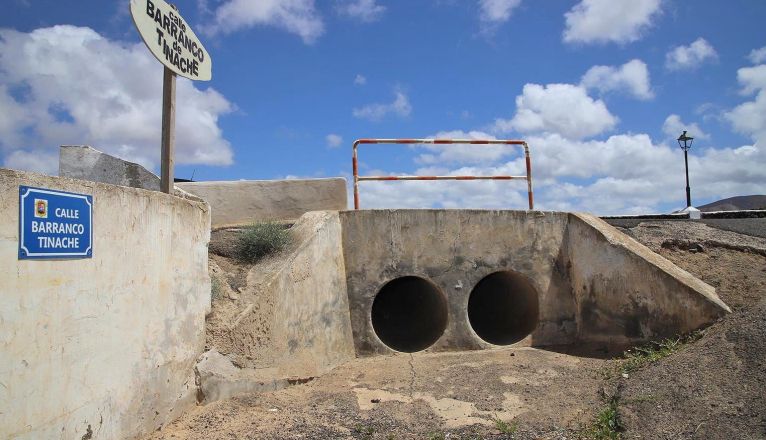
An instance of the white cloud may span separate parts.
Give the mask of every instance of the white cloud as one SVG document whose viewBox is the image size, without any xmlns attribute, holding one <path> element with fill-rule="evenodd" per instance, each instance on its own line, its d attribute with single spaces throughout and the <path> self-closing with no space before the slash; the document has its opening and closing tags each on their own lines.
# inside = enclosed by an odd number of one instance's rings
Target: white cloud
<svg viewBox="0 0 766 440">
<path fill-rule="evenodd" d="M 406 94 L 401 91 L 395 91 L 395 98 L 393 102 L 388 104 L 379 104 L 381 103 L 372 104 L 359 108 L 353 109 L 353 116 L 357 118 L 370 120 L 371 121 L 380 121 L 389 114 L 393 114 L 400 117 L 405 117 L 411 114 L 412 107 Z"/>
<path fill-rule="evenodd" d="M 343 139 L 340 135 L 336 134 L 328 134 L 326 137 L 326 145 L 331 148 L 336 148 L 342 145 L 343 141 Z"/>
<path fill-rule="evenodd" d="M 557 121 L 564 118 L 551 109 L 556 103 L 568 113 L 578 115 L 584 111 L 571 101 L 589 101 L 583 89 L 572 85 L 550 85 L 546 87 L 527 83 L 523 94 L 516 99 L 519 111 L 512 121 L 503 121 L 512 130 L 526 123 L 524 111 L 532 113 L 529 126 L 546 128 L 524 137 L 530 146 L 534 180 L 536 209 L 571 210 L 593 212 L 599 214 L 620 214 L 664 212 L 685 206 L 684 159 L 675 139 L 685 128 L 697 139 L 710 138 L 695 124 L 687 124 L 677 115 L 669 115 L 662 129 L 671 138 L 659 143 L 646 134 L 623 133 L 611 136 L 604 140 L 582 140 L 572 128 L 589 122 Z M 766 96 L 766 65 L 739 69 L 738 79 L 744 90 L 757 96 L 724 114 L 737 131 L 752 138 L 754 144 L 735 147 L 717 146 L 702 148 L 696 143 L 689 154 L 689 169 L 693 202 L 762 192 L 766 184 Z M 366 208 L 425 207 L 461 208 L 503 208 L 524 209 L 526 205 L 526 184 L 517 181 L 417 182 L 364 182 L 361 186 L 362 206 Z M 425 153 L 415 154 L 410 169 L 400 169 L 394 173 L 378 170 L 370 174 L 387 175 L 523 175 L 525 167 L 521 151 L 428 146 Z M 491 137 L 485 132 L 448 131 L 436 134 L 437 138 L 467 137 L 472 138 Z"/>
<path fill-rule="evenodd" d="M 612 91 L 625 92 L 632 95 L 641 100 L 647 100 L 653 98 L 654 95 L 651 89 L 650 79 L 648 69 L 645 63 L 639 59 L 634 59 L 619 67 L 607 66 L 594 66 L 588 70 L 581 80 L 581 85 L 588 89 L 594 89 L 603 93 Z"/>
<path fill-rule="evenodd" d="M 415 159 L 416 163 L 423 165 L 431 165 L 438 164 L 443 166 L 453 164 L 473 164 L 492 163 L 504 157 L 518 152 L 516 146 L 498 145 L 443 144 L 438 145 L 427 144 L 419 145 L 418 148 L 429 152 L 421 154 Z M 480 131 L 473 131 L 467 132 L 459 130 L 440 132 L 428 138 L 441 139 L 471 139 L 494 140 L 496 136 Z"/>
<path fill-rule="evenodd" d="M 579 141 L 567 139 L 555 134 L 528 137 L 532 158 L 536 209 L 571 210 L 593 212 L 599 214 L 617 214 L 663 212 L 662 205 L 682 207 L 685 200 L 683 155 L 674 143 L 655 143 L 647 134 L 623 134 L 612 136 L 603 141 Z M 408 207 L 413 208 L 437 207 L 452 208 L 526 208 L 526 186 L 523 181 L 461 182 L 365 182 L 360 186 L 362 206 L 366 208 Z M 762 165 L 766 159 L 764 152 L 753 146 L 692 150 L 689 161 L 693 201 L 705 198 L 718 198 L 760 192 L 766 182 L 766 169 Z M 466 162 L 474 165 L 435 163 L 418 166 L 412 171 L 388 172 L 377 170 L 371 174 L 462 175 L 523 175 L 525 167 L 521 150 L 480 164 L 473 158 L 466 158 Z"/>
<path fill-rule="evenodd" d="M 519 6 L 522 0 L 479 0 L 480 14 L 480 19 L 485 22 L 499 23 L 506 22 L 511 17 L 513 10 Z"/>
<path fill-rule="evenodd" d="M 516 131 L 524 134 L 543 133 L 557 133 L 568 139 L 580 139 L 597 135 L 613 128 L 619 120 L 610 113 L 603 101 L 591 98 L 583 87 L 567 84 L 549 84 L 545 86 L 534 84 L 525 84 L 522 95 L 516 97 L 516 113 L 511 120 L 497 119 L 494 125 L 494 129 L 501 133 Z"/>
<path fill-rule="evenodd" d="M 53 169 L 50 158 L 58 156 L 58 146 L 65 144 L 90 144 L 111 154 L 152 167 L 158 162 L 161 125 L 162 67 L 150 54 L 142 43 L 131 45 L 110 41 L 88 28 L 69 26 L 57 26 L 24 33 L 11 30 L 0 30 L 0 117 L 0 148 L 6 166 L 49 172 Z M 226 165 L 232 163 L 233 153 L 218 124 L 219 117 L 234 110 L 232 104 L 212 88 L 202 90 L 195 88 L 191 81 L 179 79 L 177 85 L 176 162 L 180 164 Z"/>
<path fill-rule="evenodd" d="M 563 37 L 564 41 L 568 43 L 604 43 L 609 42 L 626 43 L 638 40 L 651 25 L 656 16 L 661 12 L 662 0 L 633 0 L 625 1 L 603 0 L 583 0 L 565 14 L 566 26 Z"/>
<path fill-rule="evenodd" d="M 757 49 L 753 49 L 748 56 L 748 58 L 753 64 L 757 64 L 761 63 L 766 62 L 766 46 Z"/>
<path fill-rule="evenodd" d="M 737 71 L 738 80 L 743 86 L 741 93 L 744 95 L 750 95 L 759 90 L 766 89 L 766 65 L 758 65 L 760 66 L 742 68 Z"/>
<path fill-rule="evenodd" d="M 49 175 L 58 175 L 58 155 L 48 150 L 35 150 L 31 151 L 15 150 L 6 156 L 4 162 L 4 167 L 19 170 L 30 170 Z"/>
<path fill-rule="evenodd" d="M 665 120 L 662 128 L 663 132 L 670 140 L 677 139 L 683 131 L 688 131 L 687 135 L 692 137 L 696 140 L 706 140 L 711 137 L 706 133 L 695 123 L 686 123 L 682 121 L 679 115 L 671 114 Z"/>
<path fill-rule="evenodd" d="M 339 14 L 347 17 L 365 22 L 373 22 L 379 20 L 382 15 L 386 11 L 386 7 L 380 5 L 376 3 L 376 0 L 342 0 L 336 7 Z"/>
<path fill-rule="evenodd" d="M 354 80 L 354 84 L 357 85 L 364 85 L 368 82 L 367 81 L 366 77 L 360 74 L 357 74 Z"/>
<path fill-rule="evenodd" d="M 314 0 L 228 0 L 216 9 L 213 23 L 205 29 L 211 33 L 229 33 L 246 28 L 261 25 L 278 27 L 301 37 L 305 43 L 313 43 L 324 31 L 324 22 L 315 7 Z"/>
<path fill-rule="evenodd" d="M 735 130 L 743 134 L 750 136 L 758 147 L 758 151 L 766 150 L 766 64 L 754 67 L 742 68 L 738 70 L 738 80 L 744 88 L 743 92 L 750 94 L 757 92 L 754 100 L 741 104 L 725 114 L 725 118 L 730 121 Z M 761 164 L 766 163 L 765 157 Z"/>
<path fill-rule="evenodd" d="M 458 182 L 450 181 L 401 181 L 397 182 L 364 182 L 360 184 L 360 195 L 361 205 L 363 209 L 386 208 L 428 208 L 432 207 L 448 209 L 466 208 L 481 209 L 492 209 L 503 208 L 526 209 L 526 193 L 522 195 L 511 188 L 515 186 L 526 186 L 516 181 L 462 181 Z M 464 170 L 466 174 L 473 171 Z"/>
<path fill-rule="evenodd" d="M 666 55 L 666 60 L 665 65 L 669 70 L 696 69 L 705 61 L 715 61 L 718 57 L 716 50 L 705 39 L 700 37 L 688 46 L 678 46 L 669 51 Z"/>
</svg>

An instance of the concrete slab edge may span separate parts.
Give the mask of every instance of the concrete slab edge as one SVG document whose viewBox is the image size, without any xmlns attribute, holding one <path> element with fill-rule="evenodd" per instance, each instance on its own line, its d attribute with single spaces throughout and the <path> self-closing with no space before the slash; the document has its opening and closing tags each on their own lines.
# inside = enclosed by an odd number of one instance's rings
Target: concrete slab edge
<svg viewBox="0 0 766 440">
<path fill-rule="evenodd" d="M 708 301 L 727 313 L 731 313 L 730 307 L 724 303 L 716 293 L 715 288 L 695 277 L 627 235 L 622 233 L 602 219 L 593 215 L 585 213 L 570 213 L 571 216 L 591 226 L 612 245 L 617 246 L 647 261 L 678 281 L 699 294 Z"/>
</svg>

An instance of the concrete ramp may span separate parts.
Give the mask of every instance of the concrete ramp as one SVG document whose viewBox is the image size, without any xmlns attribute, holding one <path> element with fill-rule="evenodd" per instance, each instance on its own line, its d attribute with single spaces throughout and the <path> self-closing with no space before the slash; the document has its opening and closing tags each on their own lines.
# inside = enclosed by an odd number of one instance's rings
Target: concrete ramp
<svg viewBox="0 0 766 440">
<path fill-rule="evenodd" d="M 356 355 L 402 352 L 478 349 L 515 344 L 539 346 L 597 343 L 622 345 L 685 333 L 707 325 L 729 310 L 712 288 L 592 215 L 557 212 L 442 210 L 375 210 L 340 212 L 347 290 Z"/>
</svg>

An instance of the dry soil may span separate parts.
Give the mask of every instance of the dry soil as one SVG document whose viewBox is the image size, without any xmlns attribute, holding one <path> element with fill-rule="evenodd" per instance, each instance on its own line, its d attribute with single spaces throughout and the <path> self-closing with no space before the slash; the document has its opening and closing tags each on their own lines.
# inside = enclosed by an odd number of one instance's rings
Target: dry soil
<svg viewBox="0 0 766 440">
<path fill-rule="evenodd" d="M 440 439 L 475 438 L 564 439 L 583 438 L 584 429 L 605 406 L 606 397 L 617 398 L 622 438 L 661 439 L 766 439 L 766 239 L 742 235 L 690 222 L 645 222 L 625 232 L 716 288 L 720 297 L 731 306 L 734 312 L 704 331 L 704 336 L 673 354 L 627 375 L 613 374 L 624 361 L 587 355 L 528 348 L 514 348 L 472 352 L 402 355 L 357 359 L 309 383 L 278 391 L 251 395 L 199 407 L 157 433 L 151 439 L 326 439 L 347 438 L 370 439 L 409 438 Z M 244 271 L 232 259 L 222 256 L 225 249 L 212 258 L 219 276 L 227 280 L 226 291 L 236 297 L 236 283 Z"/>
</svg>

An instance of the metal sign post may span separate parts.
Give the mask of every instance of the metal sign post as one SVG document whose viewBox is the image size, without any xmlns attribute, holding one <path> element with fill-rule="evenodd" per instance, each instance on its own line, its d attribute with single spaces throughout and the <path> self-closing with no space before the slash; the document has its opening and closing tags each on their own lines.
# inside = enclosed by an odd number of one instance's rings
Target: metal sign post
<svg viewBox="0 0 766 440">
<path fill-rule="evenodd" d="M 179 13 L 176 7 L 167 3 L 163 0 L 130 0 L 130 10 L 135 26 L 151 53 L 164 65 L 163 88 L 163 104 L 161 150 L 161 192 L 172 193 L 174 178 L 173 172 L 174 164 L 175 112 L 176 79 L 177 75 L 193 80 L 208 81 L 212 78 L 212 60 L 196 35 Z"/>
<path fill-rule="evenodd" d="M 163 92 L 162 136 L 161 155 L 161 191 L 168 194 L 172 192 L 174 179 L 174 154 L 175 130 L 175 113 L 176 91 L 176 74 L 166 67 L 164 69 Z"/>
</svg>

